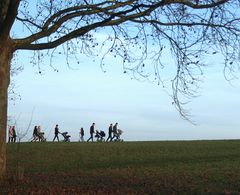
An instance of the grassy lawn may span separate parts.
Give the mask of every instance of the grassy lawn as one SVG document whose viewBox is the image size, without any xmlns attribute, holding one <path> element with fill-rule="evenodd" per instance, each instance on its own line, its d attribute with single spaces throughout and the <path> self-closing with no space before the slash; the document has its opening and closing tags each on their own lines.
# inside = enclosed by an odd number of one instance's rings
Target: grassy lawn
<svg viewBox="0 0 240 195">
<path fill-rule="evenodd" d="M 144 142 L 102 143 L 31 143 L 7 144 L 7 164 L 8 179 L 0 184 L 0 192 L 4 193 L 21 194 L 208 194 L 240 194 L 240 140 L 233 140 L 231 141 L 198 141 Z"/>
</svg>

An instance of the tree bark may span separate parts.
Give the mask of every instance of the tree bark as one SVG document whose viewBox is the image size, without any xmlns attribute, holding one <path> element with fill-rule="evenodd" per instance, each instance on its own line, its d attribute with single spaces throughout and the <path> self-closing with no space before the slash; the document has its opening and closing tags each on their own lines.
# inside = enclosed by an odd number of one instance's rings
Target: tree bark
<svg viewBox="0 0 240 195">
<path fill-rule="evenodd" d="M 11 45 L 10 40 L 8 36 L 1 36 L 0 39 L 0 178 L 3 178 L 6 174 L 6 137 L 7 117 L 8 97 L 8 88 L 10 80 L 10 64 L 12 57 L 13 52 L 11 48 Z"/>
</svg>

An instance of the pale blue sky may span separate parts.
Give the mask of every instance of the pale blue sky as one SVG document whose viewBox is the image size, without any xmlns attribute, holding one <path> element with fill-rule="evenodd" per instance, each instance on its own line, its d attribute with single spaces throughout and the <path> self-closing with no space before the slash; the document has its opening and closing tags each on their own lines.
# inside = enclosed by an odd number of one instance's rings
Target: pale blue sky
<svg viewBox="0 0 240 195">
<path fill-rule="evenodd" d="M 120 127 L 124 132 L 122 138 L 129 141 L 148 140 L 174 140 L 205 139 L 236 139 L 240 138 L 239 126 L 240 106 L 239 95 L 240 90 L 239 80 L 233 81 L 231 85 L 224 78 L 222 71 L 222 67 L 209 60 L 211 66 L 206 69 L 204 77 L 204 81 L 199 92 L 199 96 L 186 106 L 194 117 L 190 118 L 195 121 L 198 125 L 193 125 L 187 121 L 181 119 L 178 113 L 172 105 L 172 100 L 162 87 L 150 82 L 140 82 L 132 79 L 129 75 L 123 74 L 121 64 L 111 60 L 105 74 L 101 69 L 98 61 L 94 61 L 90 58 L 83 58 L 79 65 L 72 63 L 72 69 L 67 66 L 64 60 L 60 58 L 56 60 L 55 65 L 59 68 L 59 72 L 55 72 L 52 68 L 43 65 L 43 75 L 38 74 L 38 68 L 33 66 L 29 63 L 31 54 L 27 55 L 27 52 L 18 54 L 18 64 L 24 65 L 24 71 L 14 78 L 17 85 L 17 91 L 21 94 L 22 100 L 9 103 L 9 116 L 17 118 L 17 129 L 23 133 L 27 127 L 31 116 L 32 111 L 34 108 L 33 120 L 28 133 L 25 137 L 25 140 L 30 140 L 34 125 L 41 125 L 46 136 L 50 141 L 53 137 L 54 129 L 55 124 L 59 124 L 60 131 L 68 131 L 72 137 L 72 141 L 78 140 L 78 135 L 80 127 L 84 127 L 86 133 L 85 138 L 89 138 L 89 128 L 93 121 L 96 123 L 96 128 L 107 132 L 108 124 L 118 122 Z"/>
<path fill-rule="evenodd" d="M 76 61 L 71 61 L 71 69 L 67 65 L 64 56 L 58 54 L 54 59 L 53 64 L 60 72 L 56 72 L 49 66 L 49 62 L 46 58 L 41 64 L 42 75 L 38 74 L 38 67 L 34 66 L 30 63 L 32 55 L 32 52 L 24 51 L 17 54 L 17 65 L 23 65 L 24 71 L 14 78 L 17 87 L 16 89 L 23 98 L 19 101 L 9 103 L 9 116 L 16 119 L 18 132 L 25 132 L 34 109 L 33 118 L 30 129 L 24 139 L 30 140 L 34 125 L 41 125 L 46 136 L 50 141 L 53 137 L 54 129 L 55 124 L 59 124 L 60 131 L 68 131 L 72 137 L 72 140 L 78 140 L 78 136 L 80 127 L 84 128 L 86 133 L 85 138 L 89 138 L 89 127 L 94 121 L 96 124 L 96 129 L 107 131 L 109 124 L 119 122 L 119 128 L 124 131 L 123 140 L 174 140 L 205 139 L 236 139 L 240 138 L 240 122 L 239 118 L 240 114 L 240 85 L 239 80 L 232 81 L 231 85 L 224 79 L 223 70 L 223 65 L 218 61 L 219 57 L 215 55 L 213 59 L 204 59 L 210 66 L 205 69 L 203 80 L 197 97 L 190 103 L 185 108 L 189 110 L 193 116 L 191 119 L 198 125 L 193 125 L 187 121 L 183 120 L 179 115 L 172 104 L 172 100 L 167 93 L 165 89 L 155 83 L 143 82 L 132 80 L 130 75 L 123 74 L 121 60 L 107 57 L 106 60 L 105 74 L 100 67 L 100 59 L 93 61 L 92 57 L 79 56 L 80 64 L 76 64 Z M 165 79 L 171 79 L 173 67 L 172 59 L 169 55 L 164 53 L 163 62 L 167 63 L 167 67 L 162 73 Z M 12 33 L 15 37 L 21 37 L 28 33 L 26 27 L 21 27 L 16 24 L 15 29 Z M 97 39 L 102 39 L 105 35 L 98 32 Z M 168 86 L 167 91 L 171 93 L 171 88 Z M 35 1 L 28 1 L 34 5 Z M 30 10 L 35 10 L 33 5 Z"/>
</svg>

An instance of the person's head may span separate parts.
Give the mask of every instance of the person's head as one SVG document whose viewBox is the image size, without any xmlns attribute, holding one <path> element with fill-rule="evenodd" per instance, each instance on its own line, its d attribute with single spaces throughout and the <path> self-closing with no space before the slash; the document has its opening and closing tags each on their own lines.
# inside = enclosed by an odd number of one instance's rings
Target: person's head
<svg viewBox="0 0 240 195">
<path fill-rule="evenodd" d="M 94 123 L 91 125 L 95 126 L 95 123 Z"/>
<path fill-rule="evenodd" d="M 118 123 L 115 124 L 118 125 Z"/>
<path fill-rule="evenodd" d="M 56 127 L 58 127 L 58 124 L 56 124 Z"/>
<path fill-rule="evenodd" d="M 112 123 L 109 125 L 112 126 Z"/>
<path fill-rule="evenodd" d="M 80 130 L 83 130 L 83 128 L 82 126 Z"/>
</svg>

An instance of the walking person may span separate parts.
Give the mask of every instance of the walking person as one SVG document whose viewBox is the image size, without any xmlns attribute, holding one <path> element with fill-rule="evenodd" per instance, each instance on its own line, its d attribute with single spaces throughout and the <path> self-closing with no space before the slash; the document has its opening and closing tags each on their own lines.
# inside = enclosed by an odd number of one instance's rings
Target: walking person
<svg viewBox="0 0 240 195">
<path fill-rule="evenodd" d="M 8 135 L 8 142 L 9 144 L 12 140 L 13 135 L 12 132 L 12 126 L 9 126 Z"/>
<path fill-rule="evenodd" d="M 15 126 L 12 126 L 12 131 L 11 129 L 12 133 L 12 136 L 11 141 L 15 143 L 16 141 L 16 137 L 17 137 L 16 133 Z"/>
<path fill-rule="evenodd" d="M 117 127 L 118 129 L 117 125 L 118 127 L 118 123 L 115 123 L 114 127 L 113 125 L 113 129 L 112 133 L 113 131 L 113 136 L 110 141 L 111 141 L 115 138 L 118 139 L 117 132 Z"/>
<path fill-rule="evenodd" d="M 40 143 L 42 141 L 41 136 L 41 127 L 39 126 L 37 126 L 37 135 Z"/>
<path fill-rule="evenodd" d="M 95 123 L 93 123 L 90 128 L 90 138 L 86 141 L 89 142 L 89 140 L 92 140 L 93 143 L 93 139 L 94 129 Z"/>
<path fill-rule="evenodd" d="M 53 141 L 54 142 L 57 137 L 57 139 L 59 143 L 59 139 L 58 134 L 60 133 L 59 130 L 58 123 L 55 127 L 55 135 Z"/>
<path fill-rule="evenodd" d="M 33 134 L 33 138 L 32 138 L 31 142 L 36 142 L 38 138 L 38 130 L 37 126 L 34 126 Z"/>
<path fill-rule="evenodd" d="M 38 137 L 40 142 L 46 141 L 44 137 L 44 132 L 41 131 L 41 126 L 39 126 L 37 127 L 37 131 Z"/>
<path fill-rule="evenodd" d="M 109 139 L 111 142 L 112 138 L 112 135 L 113 127 L 111 123 L 108 130 L 108 137 L 106 141 L 106 143 Z"/>
<path fill-rule="evenodd" d="M 82 127 L 80 130 L 80 141 L 84 142 L 84 129 Z"/>
</svg>

